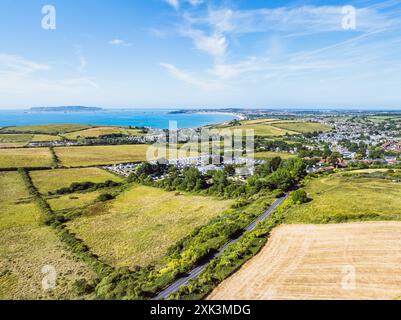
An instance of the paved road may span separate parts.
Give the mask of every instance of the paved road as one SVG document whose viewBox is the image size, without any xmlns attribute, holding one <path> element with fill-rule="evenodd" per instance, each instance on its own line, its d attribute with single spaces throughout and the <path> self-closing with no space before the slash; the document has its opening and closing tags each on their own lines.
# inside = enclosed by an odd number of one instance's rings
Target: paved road
<svg viewBox="0 0 401 320">
<path fill-rule="evenodd" d="M 167 299 L 169 295 L 179 290 L 179 288 L 187 284 L 190 280 L 194 279 L 200 275 L 214 258 L 221 256 L 227 249 L 235 243 L 239 241 L 244 236 L 245 232 L 251 231 L 255 229 L 258 223 L 268 218 L 278 206 L 280 206 L 288 196 L 288 194 L 281 198 L 276 200 L 268 209 L 265 213 L 260 216 L 246 228 L 244 233 L 243 233 L 237 238 L 231 241 L 222 247 L 213 255 L 211 257 L 188 273 L 184 275 L 156 296 L 151 300 L 158 300 Z"/>
</svg>

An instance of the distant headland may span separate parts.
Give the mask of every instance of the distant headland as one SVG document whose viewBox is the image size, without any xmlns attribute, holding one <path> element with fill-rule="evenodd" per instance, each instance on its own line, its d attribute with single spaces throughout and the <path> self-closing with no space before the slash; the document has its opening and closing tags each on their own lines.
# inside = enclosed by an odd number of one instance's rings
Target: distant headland
<svg viewBox="0 0 401 320">
<path fill-rule="evenodd" d="M 74 106 L 61 106 L 57 107 L 33 107 L 28 110 L 28 111 L 39 112 L 92 112 L 101 111 L 104 109 L 99 107 L 94 107 Z"/>
</svg>

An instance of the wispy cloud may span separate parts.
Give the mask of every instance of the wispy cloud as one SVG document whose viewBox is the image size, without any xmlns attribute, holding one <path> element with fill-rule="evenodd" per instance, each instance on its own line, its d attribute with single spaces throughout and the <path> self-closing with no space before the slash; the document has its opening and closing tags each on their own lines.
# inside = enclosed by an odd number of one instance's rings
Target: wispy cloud
<svg viewBox="0 0 401 320">
<path fill-rule="evenodd" d="M 4 54 L 0 54 L 0 73 L 6 73 L 25 74 L 29 74 L 40 71 L 46 71 L 50 69 L 50 65 L 35 62 L 16 55 Z"/>
<path fill-rule="evenodd" d="M 188 3 L 193 6 L 197 6 L 203 3 L 205 1 L 201 0 L 164 0 L 165 2 L 177 10 L 180 8 L 181 3 Z"/>
<path fill-rule="evenodd" d="M 281 79 L 303 75 L 313 72 L 323 72 L 328 71 L 338 74 L 359 67 L 369 67 L 369 63 L 378 63 L 385 54 L 395 50 L 391 45 L 401 37 L 399 33 L 395 35 L 390 31 L 401 27 L 401 19 L 391 14 L 391 11 L 380 11 L 380 9 L 390 7 L 400 3 L 401 1 L 389 0 L 380 5 L 356 8 L 357 28 L 353 32 L 349 32 L 350 38 L 327 45 L 323 47 L 315 46 L 306 51 L 300 50 L 294 50 L 289 53 L 271 54 L 267 50 L 262 56 L 244 57 L 238 61 L 229 63 L 229 56 L 230 44 L 232 40 L 239 41 L 237 36 L 253 33 L 280 34 L 277 42 L 287 39 L 310 35 L 332 33 L 342 33 L 342 38 L 347 35 L 343 27 L 344 12 L 342 6 L 307 6 L 272 8 L 264 8 L 253 10 L 242 10 L 227 8 L 215 9 L 211 6 L 205 11 L 186 11 L 181 14 L 182 24 L 178 31 L 180 36 L 191 38 L 195 48 L 213 57 L 212 67 L 207 70 L 208 80 L 222 83 L 236 79 L 241 81 L 272 78 L 276 77 Z M 199 77 L 189 72 L 184 73 L 172 65 L 164 67 L 179 80 L 198 85 L 197 81 Z M 381 36 L 389 37 L 382 41 L 383 51 L 377 53 L 377 44 Z M 274 47 L 280 46 L 280 42 Z"/>
<path fill-rule="evenodd" d="M 192 39 L 196 48 L 216 58 L 220 58 L 224 56 L 226 52 L 228 46 L 228 42 L 226 37 L 222 34 L 217 32 L 210 35 L 206 35 L 203 31 L 194 29 L 187 28 L 189 29 L 182 29 L 181 34 L 188 37 Z"/>
<path fill-rule="evenodd" d="M 120 39 L 114 39 L 110 41 L 109 42 L 110 45 L 119 46 L 123 46 L 128 47 L 132 46 L 132 44 L 124 40 Z"/>
<path fill-rule="evenodd" d="M 194 76 L 194 75 L 186 71 L 184 71 L 178 68 L 174 65 L 169 63 L 163 63 L 163 62 L 159 64 L 168 71 L 168 73 L 175 79 L 185 82 L 185 83 L 197 86 L 207 90 L 213 90 L 220 89 L 221 85 L 217 80 L 202 79 L 198 76 Z"/>
</svg>

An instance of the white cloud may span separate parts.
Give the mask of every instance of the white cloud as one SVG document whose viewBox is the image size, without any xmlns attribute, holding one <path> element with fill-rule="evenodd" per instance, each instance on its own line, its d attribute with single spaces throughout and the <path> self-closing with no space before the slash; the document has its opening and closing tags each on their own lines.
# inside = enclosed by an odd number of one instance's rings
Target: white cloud
<svg viewBox="0 0 401 320">
<path fill-rule="evenodd" d="M 180 4 L 179 0 L 165 0 L 165 2 L 169 4 L 169 5 L 173 7 L 177 10 L 179 9 Z"/>
<path fill-rule="evenodd" d="M 165 2 L 177 10 L 180 8 L 181 2 L 185 2 L 188 3 L 193 6 L 197 6 L 203 3 L 205 1 L 201 0 L 181 0 L 183 1 L 177 0 L 164 0 Z"/>
<path fill-rule="evenodd" d="M 45 71 L 50 69 L 49 65 L 39 63 L 32 61 L 26 59 L 16 55 L 0 54 L 0 73 L 4 72 L 11 73 L 24 74 L 28 74 L 40 71 Z"/>
<path fill-rule="evenodd" d="M 110 41 L 109 42 L 110 45 L 121 46 L 132 46 L 132 44 L 125 41 L 126 40 L 118 39 L 114 39 Z"/>
<path fill-rule="evenodd" d="M 179 80 L 188 84 L 194 85 L 202 88 L 207 90 L 211 89 L 212 90 L 220 89 L 221 85 L 218 81 L 201 79 L 185 71 L 181 70 L 172 64 L 166 63 L 160 63 L 161 66 L 166 69 L 169 74 L 175 79 Z"/>
<path fill-rule="evenodd" d="M 181 32 L 182 35 L 189 37 L 193 40 L 196 48 L 207 53 L 216 58 L 219 58 L 224 56 L 228 47 L 228 43 L 227 39 L 223 34 L 219 33 L 214 33 L 210 35 L 205 35 L 204 31 L 193 29 L 183 29 Z"/>
</svg>

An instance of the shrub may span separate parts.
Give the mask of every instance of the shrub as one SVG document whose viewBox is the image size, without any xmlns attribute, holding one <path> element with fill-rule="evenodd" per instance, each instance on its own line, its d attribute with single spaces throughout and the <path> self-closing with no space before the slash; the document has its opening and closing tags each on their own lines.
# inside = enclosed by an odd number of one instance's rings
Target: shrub
<svg viewBox="0 0 401 320">
<path fill-rule="evenodd" d="M 307 195 L 306 191 L 302 189 L 300 189 L 295 191 L 294 191 L 291 196 L 292 200 L 295 204 L 301 204 L 309 202 L 310 200 Z"/>
<path fill-rule="evenodd" d="M 102 202 L 111 200 L 115 198 L 115 196 L 108 193 L 104 193 L 106 194 L 102 194 L 97 197 L 97 201 L 101 201 Z"/>
</svg>

